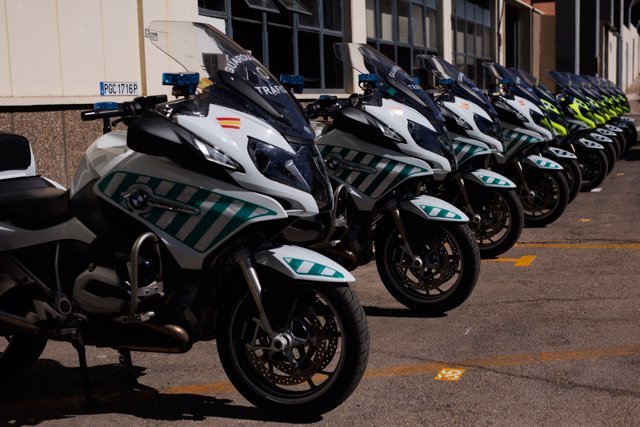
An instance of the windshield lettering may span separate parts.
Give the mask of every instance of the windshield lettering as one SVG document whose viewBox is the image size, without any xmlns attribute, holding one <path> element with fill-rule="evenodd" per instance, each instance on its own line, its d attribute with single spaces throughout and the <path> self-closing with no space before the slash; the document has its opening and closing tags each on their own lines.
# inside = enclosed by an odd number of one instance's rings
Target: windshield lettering
<svg viewBox="0 0 640 427">
<path fill-rule="evenodd" d="M 257 91 L 262 95 L 267 95 L 276 96 L 282 94 L 286 94 L 287 92 L 285 88 L 281 86 L 271 85 L 267 86 L 256 86 L 254 87 L 256 91 Z"/>
<path fill-rule="evenodd" d="M 402 70 L 399 66 L 395 65 L 397 66 L 393 66 L 389 72 L 389 76 L 393 78 L 395 78 L 398 71 L 402 71 Z"/>
<path fill-rule="evenodd" d="M 248 55 L 244 54 L 240 54 L 233 57 L 229 59 L 225 67 L 225 71 L 229 72 L 230 73 L 234 73 L 235 69 L 242 63 L 253 60 L 252 59 L 252 57 Z"/>
</svg>

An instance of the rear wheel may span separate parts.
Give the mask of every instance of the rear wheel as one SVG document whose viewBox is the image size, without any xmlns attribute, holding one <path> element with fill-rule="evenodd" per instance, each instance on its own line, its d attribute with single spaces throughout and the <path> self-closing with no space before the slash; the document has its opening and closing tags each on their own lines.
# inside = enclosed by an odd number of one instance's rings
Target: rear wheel
<svg viewBox="0 0 640 427">
<path fill-rule="evenodd" d="M 48 339 L 24 333 L 11 331 L 7 329 L 0 329 L 0 382 L 4 379 L 17 375 L 25 371 L 35 363 L 43 352 Z M 0 297 L 0 309 L 19 316 L 24 316 L 28 313 L 34 310 L 32 297 L 26 288 L 23 290 L 16 287 L 8 291 Z"/>
<path fill-rule="evenodd" d="M 428 314 L 437 314 L 449 311 L 461 305 L 470 295 L 476 284 L 480 269 L 480 254 L 475 238 L 467 225 L 453 223 L 426 221 L 416 216 L 404 219 L 408 234 L 409 244 L 417 259 L 412 259 L 404 248 L 404 240 L 395 226 L 388 226 L 377 232 L 376 241 L 376 265 L 382 281 L 384 285 L 394 298 L 407 307 Z"/>
<path fill-rule="evenodd" d="M 519 195 L 523 206 L 524 218 L 524 222 L 526 226 L 538 227 L 550 224 L 559 218 L 565 210 L 568 202 L 568 195 L 569 191 L 565 178 L 561 171 L 554 171 L 530 168 L 525 168 L 525 175 L 528 186 L 532 193 L 528 194 L 521 185 Z"/>
<path fill-rule="evenodd" d="M 348 287 L 337 287 L 333 284 L 318 286 L 302 284 L 296 281 L 295 286 L 288 286 L 274 298 L 266 297 L 275 287 L 264 282 L 265 309 L 276 336 L 271 338 L 261 324 L 255 304 L 249 294 L 238 295 L 223 305 L 218 322 L 218 351 L 224 370 L 238 391 L 249 401 L 260 408 L 298 417 L 316 416 L 337 407 L 353 392 L 364 374 L 368 357 L 369 335 L 364 312 L 357 299 Z"/>
</svg>

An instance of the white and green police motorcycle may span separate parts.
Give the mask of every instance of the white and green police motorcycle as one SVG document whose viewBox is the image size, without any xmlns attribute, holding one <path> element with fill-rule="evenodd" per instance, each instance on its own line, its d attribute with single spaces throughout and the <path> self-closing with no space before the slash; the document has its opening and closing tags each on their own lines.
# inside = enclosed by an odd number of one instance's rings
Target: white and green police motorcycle
<svg viewBox="0 0 640 427">
<path fill-rule="evenodd" d="M 84 111 L 83 120 L 118 118 L 127 125 L 127 131 L 110 131 L 89 146 L 68 191 L 35 173 L 28 141 L 16 135 L 2 135 L 4 155 L 13 157 L 0 179 L 0 334 L 7 342 L 0 347 L 0 376 L 7 377 L 26 369 L 38 359 L 48 339 L 71 342 L 78 351 L 87 399 L 91 397 L 84 350 L 85 345 L 114 348 L 120 352 L 125 366 L 131 368 L 130 350 L 169 353 L 187 352 L 197 341 L 216 339 L 221 363 L 235 387 L 256 406 L 289 414 L 314 415 L 336 408 L 353 392 L 363 375 L 368 357 L 369 334 L 363 309 L 347 285 L 355 279 L 338 263 L 309 249 L 282 243 L 277 236 L 295 220 L 314 215 L 333 203 L 330 185 L 310 125 L 296 101 L 258 61 L 226 36 L 208 25 L 188 22 L 152 22 L 145 37 L 188 72 L 163 75 L 164 83 L 172 86 L 177 99 L 166 103 L 166 97 L 143 97 L 108 108 Z"/>
<path fill-rule="evenodd" d="M 354 93 L 347 101 L 325 96 L 306 108 L 310 117 L 321 116 L 332 119 L 331 124 L 324 127 L 316 141 L 335 189 L 335 207 L 313 218 L 307 216 L 282 233 L 295 244 L 302 244 L 328 255 L 350 269 L 375 260 L 378 272 L 385 287 L 399 302 L 414 310 L 430 314 L 442 313 L 456 308 L 467 299 L 476 285 L 480 269 L 480 258 L 477 245 L 467 225 L 469 218 L 463 211 L 445 200 L 423 193 L 424 182 L 438 170 L 450 173 L 455 158 L 437 106 L 403 70 L 375 49 L 363 44 L 338 42 L 334 46 L 337 56 L 347 67 L 360 73 L 360 84 L 364 93 Z"/>
</svg>

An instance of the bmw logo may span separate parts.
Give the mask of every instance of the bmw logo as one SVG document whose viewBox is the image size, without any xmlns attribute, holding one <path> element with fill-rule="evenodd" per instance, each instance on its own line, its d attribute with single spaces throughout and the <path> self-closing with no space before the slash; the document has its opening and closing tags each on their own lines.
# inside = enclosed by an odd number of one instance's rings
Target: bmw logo
<svg viewBox="0 0 640 427">
<path fill-rule="evenodd" d="M 130 207 L 136 210 L 142 210 L 148 208 L 148 197 L 147 193 L 139 189 L 135 189 L 127 196 L 127 200 Z"/>
</svg>

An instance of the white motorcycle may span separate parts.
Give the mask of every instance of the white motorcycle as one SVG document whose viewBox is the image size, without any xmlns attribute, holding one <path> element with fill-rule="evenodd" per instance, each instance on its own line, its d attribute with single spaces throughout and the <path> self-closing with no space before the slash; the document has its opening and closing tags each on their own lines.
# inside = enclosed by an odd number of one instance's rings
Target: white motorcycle
<svg viewBox="0 0 640 427">
<path fill-rule="evenodd" d="M 355 278 L 334 261 L 311 250 L 278 242 L 278 234 L 296 219 L 315 215 L 333 202 L 330 187 L 311 128 L 298 104 L 263 66 L 222 33 L 205 24 L 182 22 L 153 22 L 144 35 L 189 73 L 165 74 L 162 82 L 172 86 L 176 101 L 166 102 L 166 97 L 143 97 L 108 108 L 83 112 L 83 120 L 118 118 L 128 126 L 127 132 L 111 131 L 92 143 L 81 161 L 70 191 L 36 174 L 28 141 L 16 135 L 3 135 L 5 155 L 16 157 L 11 170 L 3 170 L 0 181 L 0 335 L 8 344 L 0 348 L 0 375 L 6 377 L 26 369 L 38 359 L 48 339 L 71 342 L 78 351 L 86 399 L 91 399 L 84 345 L 115 348 L 131 373 L 130 350 L 182 354 L 199 341 L 216 339 L 223 368 L 236 388 L 256 406 L 289 414 L 315 415 L 335 408 L 353 392 L 362 377 L 367 363 L 369 338 L 364 311 L 347 284 Z"/>
<path fill-rule="evenodd" d="M 348 101 L 325 96 L 305 108 L 310 117 L 332 118 L 331 124 L 325 126 L 316 140 L 335 189 L 335 207 L 313 218 L 303 218 L 282 233 L 294 244 L 304 244 L 329 256 L 349 268 L 355 268 L 375 259 L 378 273 L 386 289 L 402 304 L 421 313 L 437 314 L 454 309 L 467 299 L 476 285 L 480 269 L 480 258 L 477 245 L 467 225 L 468 217 L 457 207 L 436 197 L 421 194 L 426 179 L 433 176 L 436 169 L 451 171 L 450 162 L 454 157 L 447 135 L 437 116 L 438 108 L 401 68 L 376 50 L 364 44 L 350 43 L 335 43 L 334 48 L 339 59 L 348 67 L 358 72 L 363 94 L 352 94 Z"/>
</svg>

